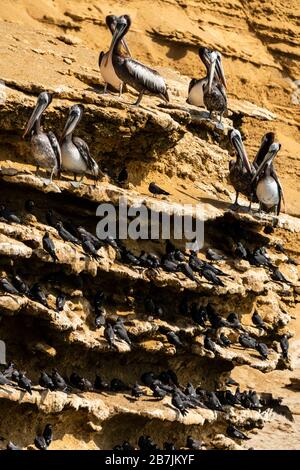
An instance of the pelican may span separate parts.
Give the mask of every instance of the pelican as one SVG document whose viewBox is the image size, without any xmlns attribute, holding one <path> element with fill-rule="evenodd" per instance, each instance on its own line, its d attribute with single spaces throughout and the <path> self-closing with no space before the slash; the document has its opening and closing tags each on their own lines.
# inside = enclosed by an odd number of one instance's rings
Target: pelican
<svg viewBox="0 0 300 470">
<path fill-rule="evenodd" d="M 274 159 L 281 147 L 281 144 L 277 143 L 272 143 L 269 148 L 261 163 L 254 174 L 252 180 L 255 189 L 256 195 L 259 201 L 260 208 L 267 212 L 274 210 L 277 215 L 279 215 L 281 206 L 281 201 L 283 198 L 283 190 L 273 165 Z"/>
<path fill-rule="evenodd" d="M 105 53 L 101 50 L 99 57 L 99 66 L 102 77 L 105 83 L 104 92 L 104 95 L 107 91 L 108 84 L 114 89 L 119 91 L 119 96 L 121 96 L 123 89 L 123 81 L 119 79 L 114 70 L 112 62 L 112 55 L 107 52 Z M 116 15 L 107 15 L 106 18 L 106 24 L 110 31 L 113 36 L 115 30 L 118 18 Z M 122 44 L 129 56 L 132 56 L 125 40 L 122 40 Z M 121 47 L 118 52 L 121 53 Z"/>
<path fill-rule="evenodd" d="M 36 163 L 36 175 L 38 175 L 39 167 L 45 168 L 51 171 L 50 180 L 47 180 L 48 183 L 52 182 L 53 175 L 59 173 L 61 168 L 61 152 L 59 144 L 56 137 L 53 132 L 49 131 L 48 133 L 43 132 L 41 125 L 41 118 L 42 114 L 52 101 L 52 95 L 48 92 L 42 92 L 38 97 L 36 105 L 27 124 L 23 137 L 24 139 L 29 132 L 31 136 L 31 146 L 32 154 Z"/>
<path fill-rule="evenodd" d="M 112 58 L 113 67 L 117 75 L 121 81 L 130 86 L 139 92 L 139 95 L 135 105 L 139 106 L 144 94 L 156 95 L 168 102 L 169 98 L 167 87 L 163 78 L 159 74 L 158 72 L 129 57 L 122 55 L 120 51 L 119 45 L 131 26 L 131 19 L 127 14 L 118 18 L 109 53 Z"/>
<path fill-rule="evenodd" d="M 236 160 L 231 160 L 229 163 L 229 179 L 236 192 L 236 198 L 234 203 L 231 209 L 235 209 L 239 207 L 238 201 L 239 193 L 241 193 L 245 196 L 250 200 L 249 210 L 250 210 L 253 198 L 253 192 L 251 184 L 252 179 L 255 172 L 255 168 L 250 164 L 248 158 L 241 136 L 240 132 L 236 129 L 232 129 L 229 134 L 230 141 L 235 149 L 236 153 Z"/>
<path fill-rule="evenodd" d="M 225 87 L 222 82 L 220 82 L 218 78 L 217 65 L 219 62 L 219 56 L 217 52 L 213 50 L 209 57 L 210 64 L 208 78 L 203 87 L 203 96 L 205 107 L 209 110 L 211 118 L 213 112 L 219 113 L 219 123 L 221 124 L 223 114 L 227 112 L 227 99 Z"/>
<path fill-rule="evenodd" d="M 200 107 L 205 107 L 204 98 L 204 87 L 209 81 L 209 76 L 211 65 L 211 54 L 214 52 L 217 58 L 215 66 L 215 80 L 222 84 L 226 88 L 227 86 L 224 72 L 222 64 L 222 58 L 220 53 L 216 51 L 213 51 L 208 48 L 204 47 L 200 47 L 198 53 L 201 60 L 206 67 L 207 75 L 201 79 L 197 79 L 193 78 L 189 85 L 187 103 Z"/>
<path fill-rule="evenodd" d="M 73 137 L 73 133 L 83 114 L 84 109 L 82 105 L 73 105 L 70 110 L 69 115 L 62 134 L 61 139 L 62 168 L 74 174 L 74 181 L 76 182 L 76 175 L 82 175 L 79 183 L 81 182 L 85 174 L 93 175 L 96 179 L 99 173 L 99 168 L 97 164 L 90 154 L 88 145 L 80 137 Z M 72 184 L 76 187 L 76 183 Z"/>
</svg>

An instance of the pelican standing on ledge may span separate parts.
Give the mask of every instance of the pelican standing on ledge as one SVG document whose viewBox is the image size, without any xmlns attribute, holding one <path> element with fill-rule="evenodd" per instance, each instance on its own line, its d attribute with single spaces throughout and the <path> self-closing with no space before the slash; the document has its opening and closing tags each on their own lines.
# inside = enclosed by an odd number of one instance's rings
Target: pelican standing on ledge
<svg viewBox="0 0 300 470">
<path fill-rule="evenodd" d="M 73 133 L 75 129 L 82 117 L 84 109 L 82 105 L 73 105 L 70 110 L 69 115 L 62 134 L 61 139 L 62 168 L 74 174 L 74 181 L 76 182 L 76 175 L 82 175 L 79 183 L 81 182 L 86 174 L 90 174 L 96 179 L 99 173 L 99 168 L 95 160 L 91 157 L 87 143 L 78 137 L 73 137 Z M 76 183 L 72 184 L 76 187 Z"/>
<path fill-rule="evenodd" d="M 223 113 L 227 114 L 227 97 L 225 87 L 223 83 L 219 81 L 217 69 L 218 64 L 220 59 L 220 54 L 214 51 L 209 55 L 210 64 L 208 78 L 208 82 L 205 83 L 203 87 L 203 93 L 204 103 L 206 107 L 210 113 L 210 119 L 213 112 L 219 113 L 219 122 L 221 125 Z"/>
<path fill-rule="evenodd" d="M 159 74 L 158 72 L 129 57 L 127 57 L 121 54 L 119 46 L 131 26 L 131 19 L 127 14 L 118 18 L 109 53 L 112 58 L 113 67 L 117 75 L 121 81 L 130 86 L 139 92 L 139 95 L 135 105 L 139 106 L 144 94 L 156 95 L 158 96 L 167 102 L 169 102 L 169 97 L 166 84 L 163 78 Z"/>
<path fill-rule="evenodd" d="M 104 95 L 107 91 L 108 84 L 114 89 L 119 91 L 119 96 L 121 96 L 123 89 L 123 81 L 117 76 L 112 63 L 112 55 L 107 52 L 105 53 L 101 50 L 99 57 L 99 66 L 102 77 L 105 83 L 104 92 Z M 114 15 L 107 15 L 106 18 L 106 24 L 110 31 L 113 36 L 117 24 L 118 16 Z M 119 53 L 121 53 L 121 45 L 122 44 L 129 56 L 132 56 L 126 42 L 124 38 L 119 46 Z"/>
<path fill-rule="evenodd" d="M 221 54 L 219 52 L 210 50 L 209 48 L 204 47 L 200 47 L 198 53 L 201 60 L 206 68 L 207 74 L 204 78 L 198 79 L 193 78 L 190 82 L 189 86 L 188 93 L 187 103 L 200 107 L 205 107 L 204 98 L 204 86 L 209 83 L 209 75 L 211 67 L 212 60 L 211 59 L 211 55 L 213 52 L 216 54 L 215 71 L 215 76 L 214 78 L 226 88 L 227 86 L 223 67 Z"/>
<path fill-rule="evenodd" d="M 268 151 L 263 160 L 257 169 L 252 179 L 252 180 L 259 203 L 261 209 L 267 212 L 274 210 L 277 215 L 279 215 L 281 206 L 281 201 L 283 198 L 283 190 L 273 165 L 274 159 L 281 147 L 281 144 L 277 143 L 272 143 L 270 146 Z"/>
<path fill-rule="evenodd" d="M 57 139 L 53 132 L 44 133 L 41 124 L 41 118 L 42 114 L 52 101 L 52 95 L 47 92 L 42 92 L 38 97 L 36 105 L 29 120 L 23 135 L 24 139 L 29 132 L 31 135 L 31 149 L 36 165 L 36 175 L 38 175 L 39 166 L 51 171 L 50 180 L 44 180 L 49 184 L 52 180 L 54 173 L 59 174 L 61 167 L 61 150 Z"/>
</svg>

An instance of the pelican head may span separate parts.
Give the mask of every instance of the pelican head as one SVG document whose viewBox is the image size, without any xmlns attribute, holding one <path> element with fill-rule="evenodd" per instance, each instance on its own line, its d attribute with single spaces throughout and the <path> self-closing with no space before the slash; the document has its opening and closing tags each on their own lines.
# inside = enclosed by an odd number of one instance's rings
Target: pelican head
<svg viewBox="0 0 300 470">
<path fill-rule="evenodd" d="M 72 134 L 82 117 L 84 109 L 83 105 L 79 104 L 76 104 L 71 107 L 68 118 L 66 123 L 61 137 L 61 141 L 68 135 Z"/>
<path fill-rule="evenodd" d="M 248 158 L 242 139 L 240 132 L 236 129 L 232 129 L 229 134 L 229 137 L 231 142 L 237 153 L 238 158 L 239 158 L 249 174 L 252 174 L 252 171 Z"/>
<path fill-rule="evenodd" d="M 212 81 L 215 76 L 219 82 L 223 84 L 226 89 L 227 85 L 224 71 L 222 63 L 222 56 L 218 51 L 214 51 L 206 47 L 201 46 L 198 51 L 200 59 L 201 59 L 205 66 L 209 76 L 213 63 L 214 67 L 212 75 Z"/>
<path fill-rule="evenodd" d="M 131 55 L 128 47 L 126 43 L 126 41 L 123 41 L 123 37 L 125 36 L 131 25 L 131 19 L 129 15 L 123 15 L 118 17 L 116 23 L 111 45 L 109 52 L 111 54 L 113 51 L 116 44 L 120 39 L 125 48 L 129 55 Z"/>
<path fill-rule="evenodd" d="M 281 147 L 281 144 L 275 142 L 270 145 L 269 149 L 262 162 L 256 171 L 252 179 L 252 183 L 259 176 L 266 167 L 271 165 L 275 157 L 279 151 Z"/>
<path fill-rule="evenodd" d="M 36 123 L 40 118 L 45 109 L 49 106 L 52 100 L 52 94 L 48 92 L 42 92 L 38 97 L 36 106 L 35 107 L 32 113 L 28 122 L 25 130 L 23 134 L 23 138 L 25 138 L 27 134 L 31 132 Z"/>
<path fill-rule="evenodd" d="M 114 15 L 107 15 L 105 20 L 106 22 L 106 24 L 110 31 L 112 36 L 115 30 L 116 25 L 118 18 L 118 16 Z"/>
</svg>

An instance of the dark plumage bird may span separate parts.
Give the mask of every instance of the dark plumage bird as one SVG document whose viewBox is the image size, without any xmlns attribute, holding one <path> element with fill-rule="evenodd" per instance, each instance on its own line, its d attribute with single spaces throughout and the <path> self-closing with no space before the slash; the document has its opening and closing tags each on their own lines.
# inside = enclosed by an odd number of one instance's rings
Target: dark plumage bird
<svg viewBox="0 0 300 470">
<path fill-rule="evenodd" d="M 256 310 L 252 316 L 252 320 L 253 324 L 262 329 L 266 329 L 266 328 L 265 324 L 263 320 L 257 311 Z"/>
<path fill-rule="evenodd" d="M 110 348 L 115 348 L 115 337 L 114 330 L 111 324 L 107 322 L 104 329 L 104 336 L 106 340 L 109 344 Z"/>
<path fill-rule="evenodd" d="M 206 349 L 215 353 L 216 351 L 216 345 L 212 339 L 207 336 L 205 336 L 204 339 L 204 345 L 205 349 Z"/>
<path fill-rule="evenodd" d="M 95 324 L 96 328 L 101 328 L 99 327 L 105 326 L 106 320 L 106 311 L 104 307 L 102 306 L 100 307 L 96 307 L 95 310 Z"/>
<path fill-rule="evenodd" d="M 141 375 L 141 380 L 145 386 L 146 386 L 150 387 L 153 382 L 157 377 L 153 372 L 146 372 Z"/>
<path fill-rule="evenodd" d="M 224 287 L 225 285 L 221 279 L 210 269 L 204 266 L 201 269 L 200 274 L 208 281 L 217 286 L 221 286 Z"/>
<path fill-rule="evenodd" d="M 103 378 L 98 375 L 97 374 L 95 380 L 94 385 L 94 389 L 102 391 L 109 390 L 109 385 Z"/>
<path fill-rule="evenodd" d="M 32 396 L 31 383 L 30 379 L 27 378 L 23 372 L 20 372 L 18 376 L 18 386 L 26 391 Z"/>
<path fill-rule="evenodd" d="M 168 451 L 172 451 L 176 450 L 176 448 L 174 444 L 175 443 L 169 442 L 164 442 L 163 447 L 164 450 Z"/>
<path fill-rule="evenodd" d="M 233 425 L 229 424 L 226 431 L 228 436 L 234 439 L 243 440 L 247 440 L 249 439 L 243 432 L 239 430 L 235 427 Z"/>
<path fill-rule="evenodd" d="M 261 266 L 272 269 L 273 267 L 272 263 L 266 255 L 263 248 L 258 248 L 252 253 L 252 257 L 250 254 L 250 262 L 256 266 L 260 267 Z"/>
<path fill-rule="evenodd" d="M 167 391 L 166 391 L 158 385 L 157 385 L 153 383 L 150 387 L 153 393 L 153 397 L 157 398 L 162 399 L 167 395 Z"/>
<path fill-rule="evenodd" d="M 118 173 L 117 182 L 120 184 L 124 184 L 128 179 L 128 172 L 126 168 L 127 167 L 123 167 L 119 174 Z"/>
<path fill-rule="evenodd" d="M 12 384 L 10 380 L 8 378 L 4 376 L 4 375 L 0 370 L 0 385 L 10 385 Z"/>
<path fill-rule="evenodd" d="M 234 250 L 234 255 L 239 259 L 247 259 L 247 256 L 248 254 L 246 249 L 241 242 L 238 242 Z"/>
<path fill-rule="evenodd" d="M 79 245 L 81 244 L 80 240 L 72 235 L 69 231 L 65 229 L 62 222 L 60 221 L 56 223 L 56 228 L 60 236 L 64 241 L 68 241 L 75 244 Z"/>
<path fill-rule="evenodd" d="M 43 247 L 45 251 L 49 253 L 51 257 L 54 262 L 58 261 L 58 257 L 57 257 L 55 249 L 55 245 L 53 241 L 50 237 L 49 232 L 46 232 L 43 238 Z"/>
<path fill-rule="evenodd" d="M 209 248 L 206 253 L 207 260 L 208 259 L 212 261 L 217 261 L 224 260 L 227 258 L 223 255 L 221 255 L 213 249 Z"/>
<path fill-rule="evenodd" d="M 235 312 L 231 312 L 228 316 L 227 318 L 227 322 L 229 323 L 228 327 L 229 326 L 232 328 L 238 329 L 242 329 L 242 327 L 238 316 Z"/>
<path fill-rule="evenodd" d="M 34 440 L 34 444 L 38 450 L 47 450 L 48 446 L 44 437 L 45 436 L 36 436 Z"/>
<path fill-rule="evenodd" d="M 164 258 L 162 261 L 162 267 L 166 272 L 170 272 L 173 273 L 178 272 L 180 268 L 177 262 L 171 261 L 168 259 Z"/>
<path fill-rule="evenodd" d="M 12 278 L 12 283 L 17 290 L 19 291 L 19 293 L 26 295 L 28 294 L 30 289 L 29 288 L 27 284 L 17 275 Z"/>
<path fill-rule="evenodd" d="M 90 238 L 83 236 L 82 237 L 82 247 L 85 252 L 86 253 L 90 256 L 96 259 L 96 260 L 100 260 L 101 258 L 101 257 L 97 252 L 97 250 L 94 245 Z"/>
<path fill-rule="evenodd" d="M 32 200 L 26 200 L 24 206 L 27 212 L 28 212 L 32 214 L 34 213 L 35 206 L 35 202 Z"/>
<path fill-rule="evenodd" d="M 68 388 L 67 385 L 66 381 L 64 379 L 58 372 L 56 369 L 53 369 L 51 377 L 54 384 L 56 390 L 64 391 Z"/>
<path fill-rule="evenodd" d="M 132 388 L 131 391 L 131 395 L 134 397 L 138 398 L 144 395 L 144 392 L 143 391 L 138 384 L 139 383 L 135 383 Z"/>
<path fill-rule="evenodd" d="M 49 447 L 53 439 L 53 434 L 52 425 L 50 424 L 46 424 L 46 425 L 43 432 L 43 436 L 45 440 L 47 446 Z"/>
<path fill-rule="evenodd" d="M 53 227 L 55 228 L 58 222 L 57 216 L 56 218 L 52 209 L 50 209 L 46 212 L 45 217 L 45 219 L 48 225 Z"/>
<path fill-rule="evenodd" d="M 44 388 L 48 389 L 52 391 L 55 390 L 55 386 L 52 379 L 51 378 L 46 372 L 42 371 L 40 377 L 39 381 L 39 385 Z"/>
<path fill-rule="evenodd" d="M 81 239 L 86 238 L 90 240 L 93 244 L 96 250 L 100 249 L 103 244 L 96 236 L 87 230 L 83 227 L 82 226 L 78 226 L 77 229 L 77 235 L 75 235 L 75 233 L 72 234 L 75 236 L 80 236 Z"/>
<path fill-rule="evenodd" d="M 256 349 L 257 345 L 257 343 L 256 339 L 251 337 L 247 334 L 243 334 L 239 336 L 239 342 L 243 347 L 248 348 Z"/>
<path fill-rule="evenodd" d="M 19 450 L 23 450 L 12 442 L 10 441 L 9 441 L 6 448 L 8 451 Z"/>
<path fill-rule="evenodd" d="M 140 450 L 149 452 L 150 451 L 154 450 L 158 450 L 158 446 L 155 443 L 150 437 L 151 436 L 140 436 L 138 440 L 138 445 L 140 449 Z"/>
<path fill-rule="evenodd" d="M 195 323 L 199 324 L 200 326 L 205 327 L 205 322 L 207 321 L 208 317 L 206 309 L 202 307 L 198 308 L 196 304 L 194 302 L 191 306 L 191 312 L 190 310 L 191 317 Z"/>
<path fill-rule="evenodd" d="M 32 299 L 39 302 L 40 303 L 44 306 L 48 308 L 49 308 L 48 301 L 47 303 L 47 298 L 41 287 L 38 283 L 35 283 L 33 287 L 30 290 L 30 294 L 29 294 Z"/>
<path fill-rule="evenodd" d="M 209 408 L 213 410 L 220 411 L 224 411 L 223 407 L 220 402 L 220 401 L 217 396 L 214 392 L 207 392 L 206 395 L 205 405 Z"/>
<path fill-rule="evenodd" d="M 292 285 L 292 283 L 286 279 L 284 275 L 281 273 L 279 269 L 275 269 L 275 267 L 272 271 L 271 276 L 273 280 L 286 283 L 290 285 Z"/>
<path fill-rule="evenodd" d="M 288 338 L 286 334 L 284 334 L 280 339 L 280 345 L 282 352 L 282 354 L 284 358 L 288 358 L 289 343 Z"/>
<path fill-rule="evenodd" d="M 182 272 L 190 279 L 198 284 L 198 285 L 201 284 L 200 280 L 196 278 L 191 267 L 188 263 L 182 263 L 179 265 L 181 272 Z"/>
<path fill-rule="evenodd" d="M 166 191 L 159 187 L 156 183 L 152 182 L 149 185 L 149 191 L 154 195 L 166 195 L 166 196 L 170 195 L 170 193 Z"/>
<path fill-rule="evenodd" d="M 58 296 L 56 298 L 56 311 L 59 312 L 63 311 L 65 306 L 66 298 L 65 296 L 61 291 Z"/>
<path fill-rule="evenodd" d="M 124 248 L 122 248 L 121 251 L 121 257 L 122 261 L 126 264 L 137 266 L 141 265 L 140 264 L 140 260 L 132 253 L 128 249 Z"/>
<path fill-rule="evenodd" d="M 118 319 L 113 329 L 117 337 L 124 341 L 129 345 L 131 345 L 131 341 L 128 336 L 126 329 L 121 318 L 118 318 Z"/>
<path fill-rule="evenodd" d="M 167 338 L 169 342 L 169 343 L 177 347 L 182 347 L 183 345 L 178 336 L 174 331 L 170 331 L 166 332 L 166 334 Z"/>
<path fill-rule="evenodd" d="M 5 292 L 14 295 L 19 295 L 20 293 L 8 280 L 7 278 L 1 278 L 0 281 L 0 286 L 4 291 Z"/>
<path fill-rule="evenodd" d="M 7 222 L 11 222 L 15 223 L 20 224 L 21 222 L 20 218 L 11 211 L 4 205 L 1 205 L 0 208 L 0 218 L 2 218 L 6 220 Z"/>
<path fill-rule="evenodd" d="M 173 393 L 171 402 L 174 407 L 178 410 L 182 416 L 185 416 L 188 412 L 188 411 L 180 395 L 177 391 L 174 391 Z"/>
<path fill-rule="evenodd" d="M 264 360 L 268 359 L 269 350 L 268 349 L 267 345 L 263 343 L 257 343 L 256 348 L 255 348 L 259 353 Z"/>
<path fill-rule="evenodd" d="M 187 439 L 186 446 L 188 449 L 195 450 L 199 450 L 201 447 L 202 446 L 202 442 L 198 440 L 192 438 L 192 436 L 188 436 Z"/>
<path fill-rule="evenodd" d="M 130 389 L 122 380 L 115 378 L 114 377 L 111 381 L 110 388 L 111 391 L 118 392 L 122 392 L 127 391 Z"/>
<path fill-rule="evenodd" d="M 221 343 L 224 347 L 228 347 L 232 344 L 230 340 L 226 336 L 223 332 L 220 334 L 220 338 L 219 338 Z"/>
</svg>

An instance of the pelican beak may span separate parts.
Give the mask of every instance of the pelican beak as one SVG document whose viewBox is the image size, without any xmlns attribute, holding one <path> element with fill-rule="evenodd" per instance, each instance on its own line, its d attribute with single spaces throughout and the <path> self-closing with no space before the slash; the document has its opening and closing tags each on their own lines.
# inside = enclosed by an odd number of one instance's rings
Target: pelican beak
<svg viewBox="0 0 300 470">
<path fill-rule="evenodd" d="M 121 42 L 123 47 L 129 56 L 132 57 L 132 55 L 127 43 L 125 39 L 122 39 Z"/>
<path fill-rule="evenodd" d="M 244 166 L 250 175 L 252 174 L 252 171 L 248 158 L 242 139 L 240 133 L 236 131 L 233 132 L 235 132 L 233 136 L 231 137 L 231 141 L 240 159 L 241 159 Z"/>
<path fill-rule="evenodd" d="M 74 130 L 79 120 L 77 115 L 71 110 L 69 114 L 68 118 L 64 127 L 61 137 L 60 142 L 62 142 L 66 136 L 68 134 Z"/>
<path fill-rule="evenodd" d="M 261 164 L 256 171 L 252 178 L 251 183 L 259 176 L 266 166 L 267 165 L 271 165 L 275 157 L 279 151 L 282 145 L 278 143 L 274 143 L 270 145 L 268 153 L 266 155 L 263 160 Z"/>
<path fill-rule="evenodd" d="M 218 53 L 216 63 L 216 71 L 218 75 L 218 76 L 225 88 L 227 88 L 227 85 L 224 70 L 223 68 L 221 55 L 222 54 Z"/>
<path fill-rule="evenodd" d="M 43 102 L 39 99 L 38 99 L 37 103 L 34 109 L 28 122 L 25 130 L 22 137 L 24 139 L 28 133 L 30 133 L 36 122 L 41 116 L 44 110 L 47 108 L 48 104 L 49 103 Z"/>
<path fill-rule="evenodd" d="M 209 93 L 211 93 L 212 85 L 214 79 L 216 68 L 216 62 L 217 58 L 216 53 L 213 52 L 210 57 L 209 75 L 208 80 L 208 89 Z"/>
</svg>

